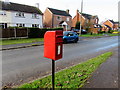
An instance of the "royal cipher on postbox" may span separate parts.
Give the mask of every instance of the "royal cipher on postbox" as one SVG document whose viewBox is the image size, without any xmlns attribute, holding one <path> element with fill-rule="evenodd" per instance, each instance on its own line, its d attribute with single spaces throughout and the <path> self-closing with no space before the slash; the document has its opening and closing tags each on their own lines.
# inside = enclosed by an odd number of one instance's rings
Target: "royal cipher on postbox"
<svg viewBox="0 0 120 90">
<path fill-rule="evenodd" d="M 61 30 L 57 30 L 55 31 L 47 31 L 44 36 L 44 57 L 54 60 L 57 60 L 62 58 L 63 48 L 63 37 L 62 39 L 63 35 L 63 31 Z"/>
</svg>

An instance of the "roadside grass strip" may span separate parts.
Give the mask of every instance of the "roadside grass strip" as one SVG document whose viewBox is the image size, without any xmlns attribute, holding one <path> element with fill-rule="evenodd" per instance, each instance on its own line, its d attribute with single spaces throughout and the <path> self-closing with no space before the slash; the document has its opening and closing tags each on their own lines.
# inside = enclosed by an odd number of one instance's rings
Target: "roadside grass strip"
<svg viewBox="0 0 120 90">
<path fill-rule="evenodd" d="M 94 37 L 103 36 L 103 34 L 91 34 L 93 35 L 89 34 L 83 34 L 79 36 L 84 37 Z"/>
<path fill-rule="evenodd" d="M 94 58 L 88 60 L 82 63 L 71 67 L 67 69 L 63 70 L 60 71 L 55 74 L 55 88 L 79 88 L 83 87 L 85 83 L 92 75 L 92 74 L 100 65 L 101 64 L 107 60 L 113 53 L 111 52 L 107 52 L 105 53 L 100 55 Z M 52 79 L 51 75 L 46 77 L 45 77 L 38 80 L 36 80 L 30 83 L 26 83 L 16 88 L 52 88 L 52 84 L 51 79 Z"/>
<path fill-rule="evenodd" d="M 79 35 L 82 37 L 98 37 L 107 35 L 110 36 L 120 36 L 120 34 L 116 33 L 105 33 L 103 34 L 91 34 L 93 35 L 89 34 L 85 34 Z"/>
<path fill-rule="evenodd" d="M 29 43 L 39 42 L 44 40 L 44 38 L 28 38 L 24 39 L 15 39 L 3 40 L 2 41 L 0 44 L 1 45 L 9 45 L 16 44 Z"/>
</svg>

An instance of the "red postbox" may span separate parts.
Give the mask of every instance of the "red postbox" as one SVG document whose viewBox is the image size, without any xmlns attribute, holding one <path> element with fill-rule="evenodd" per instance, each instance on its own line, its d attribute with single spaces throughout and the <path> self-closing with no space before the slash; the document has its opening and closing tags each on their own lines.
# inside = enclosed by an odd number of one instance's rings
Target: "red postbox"
<svg viewBox="0 0 120 90">
<path fill-rule="evenodd" d="M 62 30 L 59 30 L 55 31 L 47 31 L 44 36 L 44 57 L 54 60 L 57 60 L 62 58 L 63 46 L 63 31 Z"/>
</svg>

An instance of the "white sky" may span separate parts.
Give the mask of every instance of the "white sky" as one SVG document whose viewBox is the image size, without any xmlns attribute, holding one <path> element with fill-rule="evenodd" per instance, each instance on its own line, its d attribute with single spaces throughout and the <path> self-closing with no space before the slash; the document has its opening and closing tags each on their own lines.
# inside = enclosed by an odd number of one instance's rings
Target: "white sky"
<svg viewBox="0 0 120 90">
<path fill-rule="evenodd" d="M 120 0 L 83 0 L 83 13 L 85 13 L 93 15 L 98 15 L 98 16 L 100 20 L 101 21 L 99 22 L 104 21 L 107 19 L 113 19 L 114 21 L 118 21 L 118 3 Z M 75 16 L 76 12 L 77 9 L 81 10 L 81 0 L 10 0 L 8 1 L 13 2 L 23 4 L 34 6 L 35 6 L 36 3 L 39 3 L 40 5 L 40 9 L 44 14 L 44 12 L 47 6 L 48 7 L 53 8 L 61 10 L 65 10 L 68 9 L 70 10 L 70 14 L 71 14 L 73 18 Z M 4 1 L 6 0 L 2 0 Z"/>
</svg>

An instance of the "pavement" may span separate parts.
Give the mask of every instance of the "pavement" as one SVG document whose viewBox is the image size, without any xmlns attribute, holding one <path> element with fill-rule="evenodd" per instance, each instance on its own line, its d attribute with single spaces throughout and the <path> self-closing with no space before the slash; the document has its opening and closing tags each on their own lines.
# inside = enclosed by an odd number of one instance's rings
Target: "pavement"
<svg viewBox="0 0 120 90">
<path fill-rule="evenodd" d="M 118 71 L 118 51 L 117 48 L 114 52 L 113 50 L 113 54 L 105 63 L 101 64 L 101 65 L 92 75 L 92 76 L 87 82 L 83 88 L 118 88 L 116 89 L 120 88 L 118 80 L 118 74 L 119 76 Z"/>
<path fill-rule="evenodd" d="M 35 42 L 33 43 L 25 43 L 19 44 L 7 45 L 2 45 L 2 49 L 0 49 L 0 51 L 5 50 L 16 49 L 21 48 L 25 48 L 30 47 L 43 45 L 43 42 Z"/>
</svg>

